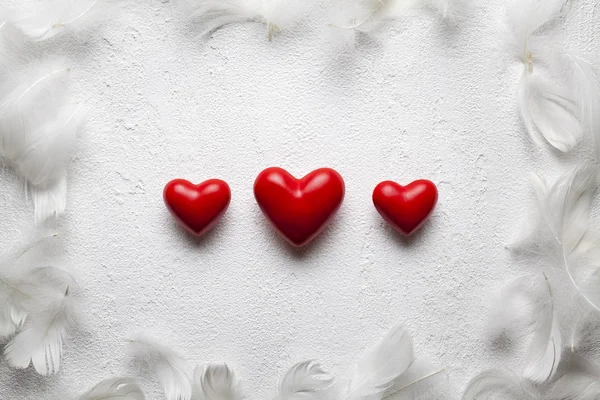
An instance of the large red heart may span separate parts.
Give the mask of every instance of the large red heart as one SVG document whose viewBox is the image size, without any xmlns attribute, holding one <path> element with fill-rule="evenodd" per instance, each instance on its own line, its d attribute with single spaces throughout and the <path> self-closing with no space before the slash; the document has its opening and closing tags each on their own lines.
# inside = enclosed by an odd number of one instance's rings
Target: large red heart
<svg viewBox="0 0 600 400">
<path fill-rule="evenodd" d="M 373 195 L 373 201 L 377 210 L 385 220 L 400 232 L 406 235 L 410 235 L 420 227 L 424 223 L 434 210 L 438 197 L 438 192 L 435 184 L 427 180 L 417 180 L 406 186 L 402 186 L 392 181 L 386 181 L 379 184 L 375 189 Z"/>
<path fill-rule="evenodd" d="M 322 231 L 340 207 L 344 197 L 345 189 L 344 182 L 340 174 L 332 169 L 325 168 L 315 170 L 299 180 L 280 168 L 273 167 L 265 170 L 257 177 L 254 187 L 254 191 L 257 202 L 264 214 L 288 242 L 295 246 L 302 246 L 308 243 Z"/>
<path fill-rule="evenodd" d="M 231 198 L 231 194 L 230 189 L 226 182 L 216 179 L 208 180 L 198 185 L 195 185 L 183 179 L 175 179 L 165 186 L 163 195 L 165 203 L 170 212 L 181 225 L 194 235 L 199 236 L 205 233 L 217 224 L 219 220 L 226 211 L 229 205 Z"/>
</svg>

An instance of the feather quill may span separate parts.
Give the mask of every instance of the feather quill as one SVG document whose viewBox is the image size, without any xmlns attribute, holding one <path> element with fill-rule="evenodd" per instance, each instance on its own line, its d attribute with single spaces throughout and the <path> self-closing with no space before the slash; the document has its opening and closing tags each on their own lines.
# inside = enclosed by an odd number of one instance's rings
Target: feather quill
<svg viewBox="0 0 600 400">
<path fill-rule="evenodd" d="M 5 80 L 0 102 L 0 156 L 27 182 L 33 197 L 36 221 L 40 222 L 50 217 L 62 214 L 66 206 L 66 169 L 76 142 L 76 134 L 83 120 L 84 110 L 80 105 L 68 105 L 65 96 L 65 80 L 69 70 L 61 60 L 47 62 L 25 68 L 20 74 Z"/>
<path fill-rule="evenodd" d="M 535 387 L 528 387 L 520 378 L 513 374 L 505 372 L 500 370 L 492 369 L 483 372 L 472 379 L 468 384 L 462 396 L 462 400 L 475 400 L 483 398 L 494 398 L 494 396 L 509 396 L 508 398 L 519 400 L 527 400 L 540 398 L 540 394 Z"/>
<path fill-rule="evenodd" d="M 101 382 L 87 392 L 80 396 L 78 400 L 146 400 L 143 392 L 135 380 L 131 378 L 113 378 Z"/>
<path fill-rule="evenodd" d="M 412 341 L 410 334 L 404 326 L 398 324 L 376 345 L 364 353 L 355 366 L 347 394 L 344 396 L 344 400 L 380 400 L 396 379 L 405 373 L 414 360 Z"/>
<path fill-rule="evenodd" d="M 561 359 L 562 349 L 562 336 L 554 306 L 554 299 L 548 278 L 535 275 L 519 278 L 509 284 L 503 289 L 497 305 L 491 316 L 491 330 L 495 337 L 503 333 L 508 333 L 513 337 L 522 337 L 533 332 L 526 357 L 523 375 L 535 383 L 544 383 L 555 375 Z"/>
<path fill-rule="evenodd" d="M 591 63 L 581 57 L 568 55 L 573 71 L 573 78 L 576 90 L 578 96 L 577 101 L 580 106 L 580 116 L 579 118 L 583 125 L 584 131 L 591 136 L 595 148 L 596 162 L 600 162 L 600 94 L 600 76 L 594 68 Z"/>
<path fill-rule="evenodd" d="M 77 32 L 89 29 L 105 20 L 118 1 L 99 0 L 24 0 L 10 4 L 7 10 L 8 19 L 9 23 L 17 28 L 26 37 L 34 41 L 43 41 L 54 37 L 66 31 Z"/>
<path fill-rule="evenodd" d="M 240 388 L 239 380 L 236 377 L 234 371 L 229 368 L 226 364 L 209 364 L 202 367 L 198 366 L 194 371 L 193 390 L 196 399 L 201 400 L 241 400 L 243 397 Z"/>
<path fill-rule="evenodd" d="M 527 378 L 536 383 L 543 383 L 548 381 L 555 375 L 561 359 L 562 351 L 562 334 L 558 322 L 551 288 L 549 283 L 547 282 L 550 299 L 548 308 L 544 312 L 541 318 L 541 322 L 537 328 L 533 336 L 527 352 L 523 374 Z"/>
<path fill-rule="evenodd" d="M 508 17 L 512 30 L 512 40 L 515 53 L 523 63 L 524 70 L 520 80 L 518 96 L 518 103 L 522 119 L 529 135 L 535 143 L 540 144 L 538 133 L 553 147 L 562 152 L 567 152 L 571 150 L 582 136 L 584 128 L 580 119 L 582 111 L 585 107 L 574 91 L 573 84 L 560 84 L 554 81 L 543 77 L 540 70 L 544 65 L 548 66 L 557 53 L 553 46 L 554 41 L 546 34 L 545 26 L 557 16 L 563 5 L 564 0 L 510 0 L 508 10 Z"/>
<path fill-rule="evenodd" d="M 589 229 L 589 222 L 591 205 L 598 187 L 597 172 L 595 166 L 579 165 L 571 171 L 564 174 L 550 187 L 542 183 L 542 178 L 535 178 L 534 184 L 538 198 L 539 208 L 541 217 L 539 222 L 540 228 L 541 242 L 545 242 L 544 233 L 550 238 L 549 244 L 557 247 L 570 279 L 580 295 L 591 305 L 600 310 L 600 233 Z"/>
<path fill-rule="evenodd" d="M 62 357 L 64 339 L 68 331 L 72 327 L 76 313 L 75 300 L 72 295 L 72 290 L 68 286 L 63 295 L 48 296 L 46 300 L 47 307 L 40 311 L 38 301 L 32 301 L 31 310 L 26 306 L 28 317 L 19 333 L 4 347 L 4 353 L 10 365 L 18 369 L 26 369 L 31 363 L 38 374 L 46 376 L 58 372 Z"/>
<path fill-rule="evenodd" d="M 321 365 L 312 361 L 307 361 L 298 363 L 291 367 L 282 379 L 280 383 L 277 400 L 303 400 L 318 399 L 327 394 L 333 383 L 333 377 L 322 369 Z"/>
<path fill-rule="evenodd" d="M 191 400 L 192 387 L 188 375 L 184 359 L 172 350 L 150 338 L 139 335 L 129 341 L 133 356 L 137 360 L 146 365 L 153 370 L 163 388 L 167 400 Z"/>
<path fill-rule="evenodd" d="M 530 66 L 534 60 L 534 54 L 536 59 L 541 56 L 545 55 L 548 48 L 552 49 L 552 42 L 542 28 L 547 24 L 557 17 L 563 5 L 564 0 L 509 0 L 507 3 L 507 12 L 508 22 L 512 31 L 512 42 L 515 53 L 523 62 L 526 66 Z"/>
<path fill-rule="evenodd" d="M 268 37 L 271 41 L 275 34 L 294 25 L 306 10 L 308 2 L 303 0 L 187 0 L 189 7 L 192 11 L 192 17 L 205 21 L 205 27 L 200 36 L 206 36 L 223 27 L 230 24 L 244 22 L 254 22 L 266 24 Z"/>
<path fill-rule="evenodd" d="M 391 387 L 384 394 L 383 399 L 390 400 L 409 400 L 417 398 L 421 395 L 431 392 L 439 384 L 447 380 L 447 376 L 444 369 L 435 368 L 424 360 L 416 359 L 403 375 L 394 381 Z"/>
</svg>

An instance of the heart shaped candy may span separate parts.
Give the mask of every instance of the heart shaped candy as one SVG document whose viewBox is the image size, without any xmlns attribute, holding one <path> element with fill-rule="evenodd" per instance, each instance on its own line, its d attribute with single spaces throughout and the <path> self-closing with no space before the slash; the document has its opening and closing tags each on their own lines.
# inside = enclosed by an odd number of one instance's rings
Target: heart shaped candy
<svg viewBox="0 0 600 400">
<path fill-rule="evenodd" d="M 281 168 L 272 167 L 265 170 L 257 177 L 254 187 L 255 198 L 263 213 L 282 236 L 291 244 L 298 247 L 305 245 L 315 238 L 325 227 L 340 207 L 344 197 L 345 191 L 344 181 L 338 172 L 328 168 L 318 169 L 310 173 L 301 179 L 297 179 Z"/>
<path fill-rule="evenodd" d="M 166 206 L 175 219 L 186 229 L 191 233 L 197 236 L 202 235 L 216 225 L 229 206 L 231 198 L 231 194 L 230 189 L 226 182 L 216 179 L 212 179 L 196 185 L 182 179 L 176 179 L 171 181 L 165 186 L 163 195 Z"/>
<path fill-rule="evenodd" d="M 438 197 L 438 192 L 434 183 L 427 180 L 417 180 L 405 186 L 403 186 L 391 181 L 386 181 L 379 184 L 375 189 L 373 193 L 373 202 L 380 215 L 397 230 L 405 235 L 409 235 L 421 227 L 434 210 Z"/>
</svg>

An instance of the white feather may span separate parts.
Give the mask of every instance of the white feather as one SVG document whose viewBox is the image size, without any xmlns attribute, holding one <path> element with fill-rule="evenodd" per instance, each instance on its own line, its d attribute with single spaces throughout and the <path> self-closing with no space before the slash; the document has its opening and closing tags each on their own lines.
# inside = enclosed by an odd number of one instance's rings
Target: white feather
<svg viewBox="0 0 600 400">
<path fill-rule="evenodd" d="M 550 380 L 556 373 L 561 359 L 562 351 L 562 335 L 556 313 L 554 301 L 550 284 L 546 278 L 547 287 L 549 292 L 549 299 L 548 306 L 544 308 L 542 313 L 538 320 L 539 324 L 535 331 L 530 343 L 526 357 L 523 375 L 527 378 L 536 383 L 544 383 Z"/>
<path fill-rule="evenodd" d="M 541 28 L 556 17 L 564 4 L 564 0 L 509 0 L 507 3 L 507 10 L 508 22 L 512 30 L 512 38 L 516 55 L 521 58 L 526 65 L 533 61 L 533 57 L 538 58 L 545 52 L 547 48 L 551 48 L 553 44 L 545 34 Z"/>
<path fill-rule="evenodd" d="M 120 1 L 113 0 L 21 0 L 12 4 L 7 8 L 8 21 L 23 33 L 28 38 L 35 41 L 40 41 L 48 39 L 67 31 L 77 32 L 89 29 L 106 19 L 109 14 Z"/>
<path fill-rule="evenodd" d="M 435 390 L 437 385 L 447 380 L 447 375 L 445 370 L 434 367 L 424 360 L 417 359 L 412 364 L 401 376 L 394 381 L 392 385 L 385 393 L 383 399 L 390 400 L 407 400 L 414 399 L 431 392 Z"/>
<path fill-rule="evenodd" d="M 2 91 L 0 107 L 0 155 L 29 185 L 34 202 L 36 221 L 43 221 L 49 217 L 63 214 L 66 203 L 66 169 L 76 142 L 76 133 L 83 119 L 84 111 L 81 106 L 67 104 L 65 96 L 66 88 L 65 78 L 69 70 L 62 61 L 52 61 L 28 67 L 23 71 L 8 77 Z"/>
<path fill-rule="evenodd" d="M 377 400 L 381 399 L 385 391 L 407 370 L 414 360 L 412 338 L 404 326 L 398 324 L 376 345 L 364 353 L 355 366 L 347 394 L 344 396 L 344 400 Z"/>
<path fill-rule="evenodd" d="M 564 375 L 553 385 L 554 389 L 548 397 L 551 400 L 596 400 L 600 398 L 600 377 L 595 377 L 572 373 Z"/>
<path fill-rule="evenodd" d="M 554 302 L 555 302 L 549 282 L 545 275 L 536 275 L 519 278 L 509 284 L 504 288 L 495 308 L 497 310 L 491 314 L 491 330 L 493 335 L 497 336 L 506 332 L 512 337 L 523 337 L 533 332 L 526 357 L 524 369 L 524 376 L 536 383 L 544 383 L 555 375 L 561 359 L 562 349 L 562 336 L 556 315 Z"/>
<path fill-rule="evenodd" d="M 48 266 L 43 266 L 53 254 L 54 247 L 58 234 L 53 234 L 35 238 L 23 248 L 4 256 L 0 260 L 0 340 L 13 335 L 23 324 L 27 317 L 27 313 L 37 304 L 36 312 L 42 311 L 46 306 L 45 302 L 47 294 L 64 292 L 66 286 L 76 284 L 75 280 L 67 273 L 59 268 Z"/>
<path fill-rule="evenodd" d="M 154 372 L 163 388 L 167 400 L 190 400 L 192 389 L 184 359 L 178 354 L 169 348 L 159 343 L 152 339 L 139 335 L 129 341 L 134 358 L 146 365 Z"/>
<path fill-rule="evenodd" d="M 600 233 L 589 229 L 589 223 L 591 204 L 598 187 L 596 167 L 582 164 L 561 176 L 551 187 L 544 183 L 542 178 L 536 177 L 534 183 L 538 199 L 540 216 L 537 237 L 538 244 L 552 257 L 553 262 L 556 256 L 562 261 L 570 279 L 580 295 L 593 307 L 600 310 Z M 553 248 L 558 251 L 552 253 Z M 534 242 L 533 238 L 528 242 Z"/>
<path fill-rule="evenodd" d="M 243 22 L 258 22 L 266 25 L 269 41 L 277 33 L 294 25 L 306 11 L 309 2 L 305 0 L 187 0 L 189 7 L 192 11 L 192 16 L 205 21 L 205 27 L 200 36 L 207 35 L 229 24 Z"/>
<path fill-rule="evenodd" d="M 597 400 L 600 396 L 600 368 L 585 358 L 577 354 L 572 354 L 567 371 L 554 383 L 549 391 L 547 398 L 551 400 Z"/>
<path fill-rule="evenodd" d="M 560 245 L 568 275 L 583 298 L 596 308 L 600 308 L 600 244 L 600 237 L 597 232 L 589 230 L 589 221 L 592 202 L 598 187 L 597 171 L 594 166 L 580 165 L 559 178 L 553 186 L 548 190 L 544 205 L 545 220 L 550 230 Z"/>
<path fill-rule="evenodd" d="M 196 400 L 241 400 L 243 397 L 240 388 L 239 380 L 235 376 L 234 371 L 229 368 L 226 364 L 209 364 L 202 367 L 198 366 L 194 371 L 193 388 Z"/>
<path fill-rule="evenodd" d="M 459 10 L 463 8 L 466 0 L 362 0 L 356 1 L 340 0 L 335 6 L 331 13 L 331 17 L 332 21 L 331 26 L 337 29 L 354 31 L 359 32 L 372 32 L 381 26 L 384 22 L 405 16 L 419 9 L 428 8 L 437 12 L 442 18 L 454 20 Z"/>
<path fill-rule="evenodd" d="M 42 311 L 37 311 L 39 307 L 39 300 L 32 301 L 31 309 L 26 305 L 28 317 L 20 332 L 4 347 L 4 353 L 10 365 L 19 369 L 26 369 L 31 363 L 40 375 L 49 375 L 58 372 L 61 363 L 64 339 L 68 331 L 73 324 L 76 312 L 75 301 L 73 297 L 71 288 L 67 288 L 64 294 L 59 296 L 55 294 L 47 297 L 45 304 L 47 304 Z"/>
<path fill-rule="evenodd" d="M 515 53 L 525 65 L 519 86 L 518 103 L 524 124 L 530 136 L 539 145 L 538 133 L 552 146 L 562 152 L 570 151 L 582 136 L 584 129 L 581 118 L 584 106 L 575 92 L 576 87 L 571 82 L 561 83 L 545 78 L 540 71 L 545 67 L 553 67 L 553 63 L 558 57 L 558 50 L 554 48 L 555 40 L 548 36 L 545 26 L 557 16 L 565 0 L 510 0 L 508 8 L 508 19 L 512 29 L 512 39 Z M 559 75 L 561 71 L 551 71 L 550 76 Z"/>
<path fill-rule="evenodd" d="M 144 394 L 135 380 L 131 378 L 113 378 L 101 382 L 84 394 L 79 397 L 79 400 L 145 400 Z"/>
<path fill-rule="evenodd" d="M 519 377 L 511 373 L 493 369 L 485 371 L 473 378 L 468 384 L 462 396 L 462 400 L 468 400 L 489 399 L 499 395 L 498 399 L 507 397 L 514 400 L 522 400 L 537 399 L 541 396 L 534 387 L 529 387 L 524 384 Z"/>
<path fill-rule="evenodd" d="M 574 99 L 574 95 L 565 88 L 542 78 L 536 73 L 526 68 L 521 79 L 518 100 L 522 118 L 529 134 L 538 145 L 537 131 L 546 139 L 549 144 L 560 151 L 565 152 L 572 150 L 582 135 L 582 128 L 578 117 L 580 110 Z"/>
<path fill-rule="evenodd" d="M 452 21 L 456 21 L 458 17 L 462 17 L 467 6 L 470 0 L 426 0 L 424 4 L 437 12 L 440 17 L 444 19 L 448 19 Z"/>
<path fill-rule="evenodd" d="M 22 327 L 30 313 L 36 315 L 45 311 L 48 305 L 44 303 L 48 297 L 66 287 L 73 280 L 65 271 L 54 267 L 38 267 L 20 273 L 0 272 L 0 338 L 5 338 L 14 334 L 18 329 Z"/>
<path fill-rule="evenodd" d="M 277 400 L 303 400 L 318 399 L 327 394 L 333 383 L 333 377 L 322 369 L 321 365 L 312 361 L 307 361 L 298 363 L 291 367 L 282 379 L 280 383 Z"/>
<path fill-rule="evenodd" d="M 548 226 L 561 245 L 563 250 L 567 254 L 574 250 L 588 230 L 591 204 L 597 188 L 597 175 L 596 168 L 592 166 L 580 165 L 559 178 L 546 194 L 544 213 Z"/>
<path fill-rule="evenodd" d="M 595 231 L 588 231 L 583 237 L 576 248 L 571 253 L 566 256 L 566 269 L 570 279 L 584 300 L 597 310 L 600 310 L 600 234 Z"/>
<path fill-rule="evenodd" d="M 541 312 L 547 300 L 547 290 L 542 275 L 527 275 L 516 279 L 505 286 L 501 291 L 500 295 L 496 300 L 489 318 L 489 329 L 492 337 L 499 337 L 505 334 L 511 338 L 519 338 L 534 332 L 536 325 L 536 318 Z"/>
<path fill-rule="evenodd" d="M 578 98 L 577 101 L 580 106 L 580 121 L 582 122 L 585 132 L 591 136 L 596 152 L 596 161 L 600 163 L 600 94 L 600 76 L 590 62 L 580 57 L 570 55 L 569 58 L 572 66 L 574 78 L 573 78 Z"/>
</svg>

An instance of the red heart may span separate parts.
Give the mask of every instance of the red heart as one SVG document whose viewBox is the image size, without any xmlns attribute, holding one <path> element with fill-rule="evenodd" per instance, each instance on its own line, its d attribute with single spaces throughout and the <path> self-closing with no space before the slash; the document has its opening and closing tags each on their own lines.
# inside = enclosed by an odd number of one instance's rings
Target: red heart
<svg viewBox="0 0 600 400">
<path fill-rule="evenodd" d="M 406 235 L 410 235 L 420 227 L 432 213 L 437 202 L 438 196 L 438 192 L 435 184 L 427 180 L 417 180 L 406 186 L 402 186 L 392 181 L 386 181 L 379 184 L 375 189 L 373 195 L 373 201 L 376 208 L 383 218 L 400 232 Z"/>
<path fill-rule="evenodd" d="M 183 179 L 174 179 L 165 186 L 163 195 L 165 203 L 170 212 L 177 221 L 185 228 L 194 235 L 199 236 L 205 233 L 217 224 L 219 220 L 226 211 L 229 205 L 231 198 L 231 194 L 230 189 L 226 182 L 216 179 L 208 180 L 198 185 L 195 185 Z"/>
<path fill-rule="evenodd" d="M 344 182 L 340 174 L 332 169 L 325 168 L 315 170 L 299 180 L 280 168 L 269 168 L 260 173 L 255 182 L 254 191 L 257 202 L 264 214 L 289 243 L 299 247 L 305 245 L 316 237 L 325 227 L 340 207 L 344 197 L 345 189 Z"/>
</svg>

